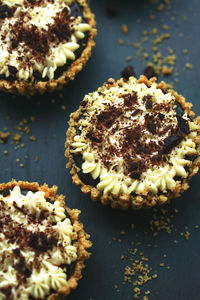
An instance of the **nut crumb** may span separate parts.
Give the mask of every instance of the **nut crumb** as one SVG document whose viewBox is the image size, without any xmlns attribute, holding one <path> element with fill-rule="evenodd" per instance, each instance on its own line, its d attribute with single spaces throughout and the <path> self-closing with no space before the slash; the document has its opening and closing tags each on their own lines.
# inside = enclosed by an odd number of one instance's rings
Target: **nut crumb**
<svg viewBox="0 0 200 300">
<path fill-rule="evenodd" d="M 122 33 L 126 35 L 128 34 L 128 28 L 127 24 L 123 24 L 121 27 Z"/>
</svg>

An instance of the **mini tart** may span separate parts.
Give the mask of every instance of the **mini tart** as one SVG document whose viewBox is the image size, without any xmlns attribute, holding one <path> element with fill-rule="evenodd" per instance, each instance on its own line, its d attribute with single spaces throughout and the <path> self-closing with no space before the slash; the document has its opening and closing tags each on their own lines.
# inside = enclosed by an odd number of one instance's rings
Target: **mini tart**
<svg viewBox="0 0 200 300">
<path fill-rule="evenodd" d="M 189 188 L 188 183 L 192 176 L 197 173 L 199 165 L 200 143 L 200 117 L 192 120 L 194 114 L 190 109 L 193 104 L 185 102 L 185 98 L 172 90 L 168 90 L 164 82 L 157 84 L 155 78 L 148 80 L 144 75 L 138 80 L 131 76 L 127 82 L 122 79 L 116 82 L 112 78 L 96 91 L 85 96 L 78 110 L 71 114 L 67 134 L 65 155 L 69 160 L 66 167 L 71 169 L 71 173 L 74 183 L 81 186 L 82 193 L 89 194 L 93 200 L 100 200 L 102 204 L 110 203 L 112 207 L 118 207 L 124 209 L 131 207 L 137 209 L 163 204 L 172 198 L 179 197 L 183 191 Z"/>
<path fill-rule="evenodd" d="M 1 230 L 0 235 L 0 299 L 18 299 L 22 300 L 35 299 L 46 299 L 50 300 L 61 299 L 77 286 L 77 282 L 82 276 L 82 270 L 84 267 L 84 261 L 89 258 L 90 254 L 86 249 L 90 247 L 89 235 L 84 232 L 83 227 L 79 220 L 80 211 L 75 209 L 72 210 L 65 207 L 65 199 L 63 195 L 57 195 L 57 186 L 50 188 L 45 184 L 39 187 L 38 183 L 32 183 L 12 180 L 11 182 L 0 184 L 0 225 Z"/>
<path fill-rule="evenodd" d="M 81 70 L 91 55 L 91 51 L 95 44 L 94 39 L 96 35 L 96 23 L 94 17 L 89 8 L 86 0 L 0 0 L 0 22 L 1 26 L 0 33 L 0 89 L 7 92 L 29 96 L 39 93 L 42 94 L 47 91 L 50 92 L 56 89 L 61 89 L 63 85 L 69 81 L 74 79 L 75 75 Z"/>
</svg>

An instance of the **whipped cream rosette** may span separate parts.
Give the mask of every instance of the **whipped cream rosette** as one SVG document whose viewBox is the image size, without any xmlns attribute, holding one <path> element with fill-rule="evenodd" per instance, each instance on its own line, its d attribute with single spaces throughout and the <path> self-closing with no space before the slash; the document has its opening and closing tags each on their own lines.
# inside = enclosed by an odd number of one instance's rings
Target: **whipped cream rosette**
<svg viewBox="0 0 200 300">
<path fill-rule="evenodd" d="M 69 160 L 67 167 L 72 168 L 71 173 L 76 184 L 81 185 L 82 192 L 90 194 L 93 200 L 100 199 L 103 204 L 111 203 L 111 206 L 125 209 L 130 206 L 134 208 L 150 207 L 162 204 L 173 198 L 177 197 L 189 187 L 188 183 L 192 176 L 197 173 L 199 164 L 200 123 L 199 118 L 193 119 L 194 114 L 190 109 L 192 105 L 186 102 L 184 97 L 172 90 L 168 90 L 164 82 L 157 84 L 154 79 L 149 81 L 143 76 L 138 80 L 131 76 L 127 82 L 122 79 L 116 82 L 112 79 L 96 91 L 85 96 L 78 110 L 71 115 L 67 134 L 66 147 L 66 156 Z"/>
<path fill-rule="evenodd" d="M 83 227 L 78 218 L 80 211 L 76 210 L 71 210 L 65 207 L 64 196 L 56 194 L 57 189 L 56 185 L 49 189 L 47 185 L 40 186 L 36 183 L 18 182 L 14 181 L 0 185 L 0 282 L 0 299 L 18 299 L 22 300 L 35 299 L 60 299 L 66 295 L 77 286 L 77 282 L 81 277 L 81 272 L 84 265 L 84 261 L 90 256 L 86 249 L 91 246 L 88 235 L 84 232 Z"/>
<path fill-rule="evenodd" d="M 94 18 L 85 0 L 18 0 L 14 1 L 8 0 L 2 0 L 0 3 L 0 22 L 1 26 L 0 33 L 0 89 L 13 93 L 19 93 L 27 96 L 35 94 L 37 92 L 42 93 L 60 88 L 68 81 L 74 79 L 76 73 L 80 71 L 90 56 L 92 47 L 95 45 L 94 40 L 96 33 L 96 24 Z"/>
</svg>

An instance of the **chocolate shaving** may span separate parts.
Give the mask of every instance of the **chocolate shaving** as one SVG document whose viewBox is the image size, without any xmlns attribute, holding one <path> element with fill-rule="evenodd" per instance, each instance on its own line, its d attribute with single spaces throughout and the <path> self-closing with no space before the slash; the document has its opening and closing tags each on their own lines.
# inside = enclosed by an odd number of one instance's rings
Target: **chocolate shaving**
<svg viewBox="0 0 200 300">
<path fill-rule="evenodd" d="M 9 286 L 5 288 L 1 288 L 0 290 L 5 296 L 6 294 L 6 299 L 9 300 L 13 300 L 14 298 L 13 294 L 12 293 L 12 286 Z"/>
<path fill-rule="evenodd" d="M 137 94 L 138 93 L 134 92 L 131 94 L 124 95 L 122 96 L 124 99 L 124 104 L 129 107 L 133 105 L 135 102 L 136 104 L 137 98 Z"/>
<path fill-rule="evenodd" d="M 95 133 L 91 132 L 90 132 L 88 133 L 87 133 L 86 137 L 87 137 L 94 142 L 99 143 L 102 141 L 102 137 L 95 136 Z"/>
<path fill-rule="evenodd" d="M 145 154 L 150 154 L 151 152 L 148 148 L 144 146 L 140 146 L 139 151 Z"/>
<path fill-rule="evenodd" d="M 145 104 L 146 109 L 151 109 L 153 104 L 152 105 L 152 100 L 151 99 L 147 99 L 146 103 Z"/>
<path fill-rule="evenodd" d="M 136 162 L 132 162 L 130 167 L 129 170 L 131 172 L 137 170 L 138 167 L 138 163 Z"/>
<path fill-rule="evenodd" d="M 166 138 L 165 138 L 164 142 L 163 153 L 168 153 L 182 141 L 183 137 L 182 133 L 179 131 L 178 130 L 177 135 L 173 135 Z"/>
<path fill-rule="evenodd" d="M 122 111 L 118 108 L 112 106 L 111 108 L 106 111 L 101 112 L 98 116 L 97 114 L 98 125 L 96 126 L 100 126 L 102 125 L 108 128 L 110 128 L 115 121 L 115 119 L 119 117 L 122 113 Z"/>
<path fill-rule="evenodd" d="M 140 112 L 140 109 L 137 109 L 130 115 L 135 116 Z"/>
<path fill-rule="evenodd" d="M 18 71 L 16 67 L 9 65 L 11 66 L 8 66 L 9 73 L 12 75 L 16 75 Z"/>
<path fill-rule="evenodd" d="M 158 116 L 161 121 L 163 120 L 165 116 L 163 114 L 159 112 Z"/>
<path fill-rule="evenodd" d="M 1 5 L 0 8 L 0 19 L 8 18 L 12 17 L 13 13 L 9 7 L 10 6 L 5 5 Z"/>
<path fill-rule="evenodd" d="M 183 133 L 187 135 L 188 133 L 189 135 L 190 130 L 189 128 L 188 121 L 178 115 L 176 115 L 176 117 L 178 121 L 178 125 L 180 129 Z"/>
<path fill-rule="evenodd" d="M 156 134 L 156 125 L 154 123 L 150 123 L 148 124 L 147 125 L 147 129 L 148 129 L 150 133 L 155 134 Z"/>
<path fill-rule="evenodd" d="M 26 278 L 30 277 L 31 273 L 32 272 L 28 269 L 27 268 L 25 262 L 25 258 L 21 256 L 19 262 L 15 265 L 15 269 L 21 274 L 25 276 L 25 278 Z"/>
</svg>

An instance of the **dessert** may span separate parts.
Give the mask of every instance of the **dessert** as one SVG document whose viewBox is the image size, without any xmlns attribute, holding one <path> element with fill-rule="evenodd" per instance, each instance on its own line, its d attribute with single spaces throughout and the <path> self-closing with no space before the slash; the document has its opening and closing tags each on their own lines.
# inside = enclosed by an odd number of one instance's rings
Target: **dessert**
<svg viewBox="0 0 200 300">
<path fill-rule="evenodd" d="M 17 94 L 22 94 L 26 96 L 62 88 L 63 84 L 74 79 L 75 75 L 81 70 L 91 55 L 91 49 L 95 45 L 94 38 L 96 35 L 96 24 L 94 18 L 85 0 L 18 0 L 14 1 L 8 0 L 2 0 L 0 4 L 0 22 L 1 26 L 0 33 L 0 89 L 9 92 Z"/>
<path fill-rule="evenodd" d="M 19 299 L 23 300 L 34 299 L 60 299 L 69 294 L 71 289 L 76 288 L 78 280 L 82 277 L 81 272 L 84 266 L 84 262 L 90 255 L 86 249 L 91 246 L 88 235 L 83 231 L 83 225 L 79 222 L 78 218 L 80 210 L 65 208 L 64 196 L 56 194 L 57 189 L 56 185 L 50 188 L 45 184 L 40 187 L 37 183 L 19 182 L 14 181 L 4 184 L 0 184 L 0 264 L 0 299 Z"/>
<path fill-rule="evenodd" d="M 184 97 L 172 90 L 168 90 L 164 82 L 157 84 L 155 78 L 148 80 L 145 76 L 141 76 L 139 80 L 133 77 L 125 80 L 121 79 L 116 82 L 111 79 L 96 91 L 85 96 L 78 110 L 71 114 L 67 133 L 66 148 L 66 156 L 69 160 L 67 167 L 70 168 L 74 183 L 81 186 L 82 192 L 90 194 L 93 200 L 99 200 L 104 204 L 110 203 L 112 207 L 119 207 L 123 209 L 130 207 L 138 209 L 162 204 L 173 198 L 179 197 L 183 191 L 189 187 L 188 183 L 192 176 L 197 173 L 199 165 L 200 143 L 200 118 L 192 119 L 194 115 L 190 108 L 192 104 L 186 102 Z"/>
</svg>

